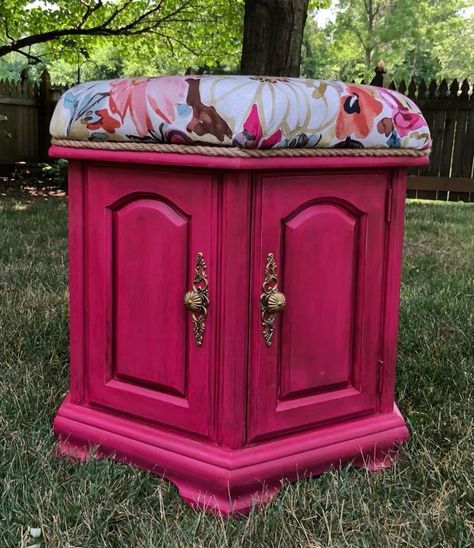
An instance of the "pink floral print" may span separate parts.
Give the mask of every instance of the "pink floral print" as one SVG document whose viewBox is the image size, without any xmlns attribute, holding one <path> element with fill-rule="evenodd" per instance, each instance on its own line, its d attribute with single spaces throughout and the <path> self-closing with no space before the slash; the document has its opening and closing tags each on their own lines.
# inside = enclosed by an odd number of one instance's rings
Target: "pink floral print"
<svg viewBox="0 0 474 548">
<path fill-rule="evenodd" d="M 152 78 L 123 78 L 110 81 L 90 82 L 73 87 L 64 94 L 56 107 L 51 123 L 51 135 L 58 139 L 84 140 L 102 140 L 216 145 L 249 148 L 329 147 L 383 148 L 392 147 L 427 149 L 432 145 L 428 125 L 416 105 L 402 94 L 381 88 L 324 80 L 313 80 L 301 78 L 278 78 L 230 75 L 226 76 L 167 76 Z"/>
</svg>

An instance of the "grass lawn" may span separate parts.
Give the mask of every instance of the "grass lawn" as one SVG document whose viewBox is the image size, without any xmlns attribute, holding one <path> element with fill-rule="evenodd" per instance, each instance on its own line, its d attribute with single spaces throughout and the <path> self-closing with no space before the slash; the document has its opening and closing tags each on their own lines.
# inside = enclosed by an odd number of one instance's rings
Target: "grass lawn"
<svg viewBox="0 0 474 548">
<path fill-rule="evenodd" d="M 68 373 L 66 217 L 65 198 L 12 195 L 0 196 L 0 548 L 34 545 L 27 529 L 32 526 L 43 528 L 42 547 L 133 547 L 226 546 L 277 547 L 360 546 L 369 547 L 406 546 L 473 547 L 474 541 L 474 205 L 450 203 L 410 203 L 408 207 L 402 299 L 397 392 L 399 405 L 413 434 L 402 461 L 389 471 L 372 475 L 351 467 L 287 487 L 272 504 L 244 519 L 221 520 L 197 512 L 182 504 L 174 487 L 166 481 L 122 465 L 100 460 L 77 464 L 56 459 L 50 422 L 66 391 Z"/>
</svg>

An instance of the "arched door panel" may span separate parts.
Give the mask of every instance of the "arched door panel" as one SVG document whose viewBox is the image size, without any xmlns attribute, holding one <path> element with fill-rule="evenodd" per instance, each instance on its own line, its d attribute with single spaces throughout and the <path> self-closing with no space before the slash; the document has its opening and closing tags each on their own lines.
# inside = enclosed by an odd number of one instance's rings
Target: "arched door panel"
<svg viewBox="0 0 474 548">
<path fill-rule="evenodd" d="M 248 435 L 250 440 L 311 427 L 374 412 L 376 408 L 376 379 L 380 340 L 380 322 L 384 251 L 384 204 L 388 181 L 384 172 L 367 177 L 363 175 L 335 174 L 264 176 L 258 181 L 255 196 L 256 217 L 253 262 L 252 321 Z M 259 300 L 268 253 L 273 253 L 276 262 L 279 288 L 285 294 L 287 306 L 277 317 L 271 346 L 267 345 L 262 334 Z"/>
<path fill-rule="evenodd" d="M 279 400 L 289 400 L 301 394 L 307 395 L 351 385 L 354 380 L 353 361 L 354 354 L 353 319 L 357 312 L 357 288 L 360 283 L 360 277 L 365 262 L 366 218 L 364 214 L 355 214 L 330 201 L 311 204 L 282 222 L 282 233 L 283 251 L 279 267 L 288 305 L 282 318 L 279 358 L 284 367 L 280 367 Z"/>
<path fill-rule="evenodd" d="M 109 217 L 112 251 L 112 273 L 114 310 L 112 331 L 113 361 L 113 377 L 185 398 L 187 381 L 186 346 L 186 313 L 182 304 L 187 285 L 187 260 L 189 253 L 190 220 L 186 215 L 178 211 L 157 196 L 133 198 L 126 204 L 117 208 L 111 207 Z M 169 368 L 171 361 L 175 366 Z"/>
<path fill-rule="evenodd" d="M 210 270 L 216 262 L 214 258 L 215 227 L 210 223 L 215 205 L 214 186 L 210 176 L 164 171 L 92 167 L 89 171 L 89 183 L 94 185 L 94 197 L 90 199 L 86 239 L 89 275 L 87 332 L 89 339 L 88 369 L 89 379 L 87 394 L 92 404 L 110 408 L 158 423 L 163 423 L 209 436 L 213 366 L 211 359 L 215 339 L 213 317 L 207 318 L 202 347 L 195 343 L 191 314 L 184 307 L 183 296 L 192 287 L 196 256 L 202 252 Z M 210 298 L 214 302 L 215 274 L 208 270 Z"/>
</svg>

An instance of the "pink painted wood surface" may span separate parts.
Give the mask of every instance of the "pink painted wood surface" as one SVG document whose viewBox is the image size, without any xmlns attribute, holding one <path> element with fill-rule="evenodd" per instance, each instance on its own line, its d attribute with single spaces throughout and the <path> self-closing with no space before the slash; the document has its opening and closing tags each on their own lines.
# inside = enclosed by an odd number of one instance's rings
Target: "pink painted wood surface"
<svg viewBox="0 0 474 548">
<path fill-rule="evenodd" d="M 157 196 L 150 195 L 146 196 L 130 196 L 128 200 L 110 207 L 109 220 L 111 230 L 113 265 L 111 275 L 113 287 L 113 332 L 112 337 L 113 377 L 186 398 L 187 357 L 186 352 L 186 333 L 187 319 L 182 306 L 183 293 L 188 285 L 187 273 L 189 220 L 187 215 L 175 209 Z"/>
<path fill-rule="evenodd" d="M 280 274 L 281 288 L 287 299 L 287 306 L 279 318 L 272 346 L 267 348 L 259 330 L 260 316 L 258 308 L 253 307 L 249 435 L 251 439 L 336 420 L 342 417 L 373 412 L 376 407 L 376 379 L 380 345 L 379 330 L 381 309 L 386 199 L 388 186 L 387 173 L 374 171 L 369 177 L 363 173 L 311 174 L 295 177 L 288 174 L 262 177 L 257 185 L 256 196 L 255 251 L 253 258 L 253 302 L 257 301 L 267 254 L 273 252 Z"/>
<path fill-rule="evenodd" d="M 381 321 L 381 357 L 379 375 L 379 411 L 385 413 L 391 412 L 394 402 L 395 376 L 397 353 L 397 341 L 399 317 L 400 288 L 403 241 L 407 172 L 405 168 L 391 171 L 390 187 L 391 193 L 390 221 L 387 227 L 385 241 L 385 249 L 386 257 L 384 277 L 384 311 Z"/>
<path fill-rule="evenodd" d="M 69 246 L 69 305 L 70 309 L 69 320 L 70 342 L 70 396 L 73 403 L 82 404 L 86 402 L 86 385 L 85 380 L 87 347 L 85 335 L 85 314 L 84 303 L 86 302 L 85 285 L 84 228 L 85 211 L 84 196 L 87 185 L 84 163 L 76 161 L 71 161 L 68 168 Z"/>
<path fill-rule="evenodd" d="M 367 238 L 364 216 L 343 207 L 335 200 L 322 201 L 304 205 L 284 220 L 279 234 L 281 253 L 280 261 L 281 278 L 288 300 L 288 305 L 281 323 L 281 360 L 279 376 L 279 400 L 286 401 L 314 392 L 320 392 L 347 385 L 351 382 L 352 354 L 351 344 L 353 327 L 352 313 L 355 307 L 354 298 L 356 294 L 357 277 L 365 266 L 365 246 Z"/>
<path fill-rule="evenodd" d="M 88 446 L 100 446 L 98 457 L 110 456 L 121 462 L 130 463 L 170 480 L 177 486 L 180 496 L 190 505 L 212 512 L 227 515 L 248 513 L 252 506 L 264 504 L 282 489 L 281 478 L 291 481 L 302 480 L 320 474 L 326 470 L 353 461 L 355 465 L 374 470 L 378 469 L 381 463 L 393 462 L 398 447 L 407 441 L 408 432 L 403 419 L 396 408 L 390 413 L 374 415 L 276 439 L 268 442 L 231 451 L 222 447 L 202 443 L 175 432 L 167 431 L 102 411 L 72 404 L 65 400 L 54 419 L 54 430 L 60 441 L 58 450 L 65 456 L 79 455 L 83 459 Z"/>
<path fill-rule="evenodd" d="M 193 337 L 191 315 L 184 308 L 183 299 L 185 292 L 191 288 L 196 255 L 202 252 L 209 267 L 211 302 L 215 303 L 215 249 L 216 226 L 211 222 L 216 204 L 211 174 L 186 174 L 168 170 L 158 173 L 145 169 L 121 170 L 117 166 L 101 167 L 88 168 L 89 191 L 85 197 L 88 209 L 85 246 L 86 250 L 86 275 L 88 287 L 87 320 L 89 400 L 96 404 L 204 435 L 209 435 L 211 423 L 210 408 L 213 393 L 211 376 L 213 370 L 214 316 L 209 317 L 202 347 L 197 348 Z"/>
<path fill-rule="evenodd" d="M 232 171 L 227 173 L 218 180 L 220 212 L 216 221 L 218 225 L 218 253 L 219 259 L 218 270 L 219 274 L 216 279 L 219 304 L 213 307 L 217 322 L 216 353 L 217 375 L 215 384 L 216 398 L 214 417 L 218 434 L 217 440 L 220 445 L 233 449 L 242 447 L 245 441 L 246 407 L 244 400 L 247 389 L 247 370 L 249 325 L 248 320 L 250 281 L 249 277 L 250 259 L 251 204 L 252 187 L 250 181 L 253 173 L 245 171 Z"/>
<path fill-rule="evenodd" d="M 326 159 L 312 159 L 305 169 L 254 169 L 223 168 L 221 164 L 199 168 L 195 157 L 148 155 L 148 165 L 136 165 L 143 153 L 116 153 L 112 162 L 97 154 L 70 164 L 70 231 L 71 379 L 69 395 L 54 420 L 61 452 L 85 456 L 85 446 L 99 444 L 101 453 L 152 471 L 176 483 L 184 500 L 224 513 L 246 512 L 256 492 L 262 504 L 278 492 L 281 478 L 321 472 L 334 464 L 350 460 L 376 470 L 392 460 L 392 452 L 407 439 L 407 429 L 393 402 L 401 254 L 405 168 L 367 167 L 357 159 L 340 159 L 329 168 Z M 289 303 L 277 322 L 273 345 L 267 348 L 262 335 L 259 298 L 267 253 L 275 253 L 281 285 Z M 210 302 L 203 347 L 195 345 L 190 314 L 184 309 L 183 295 L 191 286 L 196 253 L 203 252 L 208 268 Z M 293 168 L 300 167 L 300 159 L 290 159 Z"/>
<path fill-rule="evenodd" d="M 288 158 L 279 157 L 273 158 L 237 158 L 215 157 L 192 154 L 164 153 L 117 151 L 86 149 L 79 149 L 67 147 L 52 146 L 48 154 L 52 157 L 131 164 L 185 166 L 200 168 L 206 168 L 232 170 L 308 169 L 315 168 L 320 169 L 354 167 L 362 168 L 391 167 L 421 167 L 429 164 L 428 157 L 310 157 Z"/>
</svg>

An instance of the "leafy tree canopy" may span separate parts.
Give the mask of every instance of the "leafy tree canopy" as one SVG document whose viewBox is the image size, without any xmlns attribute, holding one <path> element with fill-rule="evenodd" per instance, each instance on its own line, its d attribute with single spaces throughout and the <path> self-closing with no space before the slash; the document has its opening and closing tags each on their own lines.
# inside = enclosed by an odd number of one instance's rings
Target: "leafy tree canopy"
<svg viewBox="0 0 474 548">
<path fill-rule="evenodd" d="M 302 72 L 308 75 L 320 75 L 347 80 L 352 79 L 370 81 L 374 75 L 374 67 L 382 58 L 385 62 L 389 77 L 404 78 L 465 78 L 471 76 L 474 63 L 474 54 L 471 45 L 474 41 L 474 17 L 468 10 L 474 3 L 466 0 L 337 0 L 332 2 L 335 19 L 323 29 L 319 28 L 314 17 L 309 19 L 305 31 Z"/>
<path fill-rule="evenodd" d="M 238 71 L 241 53 L 244 0 L 0 0 L 0 77 L 18 78 L 22 68 L 29 64 L 33 78 L 46 64 L 55 83 L 66 84 L 92 79 L 111 78 L 123 75 L 148 75 L 168 73 L 182 73 L 190 66 L 211 72 Z M 381 58 L 385 61 L 389 78 L 463 78 L 472 76 L 474 61 L 474 25 L 473 0 L 310 0 L 302 52 L 302 73 L 307 76 L 370 81 L 374 74 L 373 69 Z M 330 7 L 334 19 L 322 29 L 317 22 L 318 10 Z M 51 33 L 55 33 L 53 39 L 43 39 Z"/>
<path fill-rule="evenodd" d="M 0 74 L 10 70 L 18 76 L 18 68 L 27 63 L 48 65 L 53 81 L 64 83 L 77 81 L 78 68 L 82 79 L 139 74 L 153 74 L 165 72 L 180 72 L 190 65 L 210 68 L 238 66 L 241 44 L 243 17 L 243 0 L 159 0 L 46 0 L 0 0 Z"/>
</svg>

